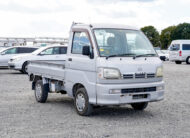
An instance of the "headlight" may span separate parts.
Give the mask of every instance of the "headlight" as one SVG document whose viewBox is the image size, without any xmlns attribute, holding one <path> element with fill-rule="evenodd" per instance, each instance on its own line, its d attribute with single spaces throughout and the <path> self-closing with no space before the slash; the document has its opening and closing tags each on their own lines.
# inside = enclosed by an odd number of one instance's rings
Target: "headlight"
<svg viewBox="0 0 190 138">
<path fill-rule="evenodd" d="M 156 73 L 156 77 L 163 77 L 163 67 L 158 67 Z"/>
<path fill-rule="evenodd" d="M 99 68 L 98 71 L 98 77 L 102 79 L 119 79 L 121 76 L 120 71 L 118 69 L 106 68 Z"/>
<path fill-rule="evenodd" d="M 18 61 L 22 58 L 19 57 L 12 60 L 13 61 Z"/>
</svg>

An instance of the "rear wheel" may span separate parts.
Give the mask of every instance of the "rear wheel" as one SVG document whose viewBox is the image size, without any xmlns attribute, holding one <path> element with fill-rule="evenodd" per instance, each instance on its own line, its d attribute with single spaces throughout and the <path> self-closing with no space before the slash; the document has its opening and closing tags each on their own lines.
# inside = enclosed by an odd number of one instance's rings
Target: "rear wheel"
<svg viewBox="0 0 190 138">
<path fill-rule="evenodd" d="M 93 110 L 93 106 L 89 103 L 89 99 L 85 88 L 79 88 L 76 92 L 75 96 L 74 101 L 75 108 L 78 114 L 83 116 L 87 116 L 91 114 Z"/>
<path fill-rule="evenodd" d="M 190 64 L 190 57 L 187 57 L 186 62 L 188 64 Z"/>
<path fill-rule="evenodd" d="M 141 103 L 134 103 L 130 105 L 132 106 L 134 110 L 143 110 L 148 106 L 148 102 L 145 102 Z"/>
<path fill-rule="evenodd" d="M 24 62 L 23 66 L 22 67 L 22 72 L 25 74 L 29 73 L 27 72 L 28 68 L 28 62 Z"/>
<path fill-rule="evenodd" d="M 34 91 L 35 95 L 36 101 L 41 103 L 45 103 L 47 99 L 49 90 L 48 89 L 48 84 L 43 84 L 42 80 L 38 80 L 35 85 L 35 93 Z"/>
<path fill-rule="evenodd" d="M 179 61 L 175 61 L 176 64 L 181 64 L 183 62 Z"/>
</svg>

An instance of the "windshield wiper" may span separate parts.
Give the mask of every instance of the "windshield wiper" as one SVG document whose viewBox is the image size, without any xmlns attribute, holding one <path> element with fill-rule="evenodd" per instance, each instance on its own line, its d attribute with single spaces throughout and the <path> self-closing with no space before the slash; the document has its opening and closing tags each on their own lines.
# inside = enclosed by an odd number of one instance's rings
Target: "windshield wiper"
<svg viewBox="0 0 190 138">
<path fill-rule="evenodd" d="M 155 56 L 157 54 L 142 54 L 140 55 L 136 55 L 132 58 L 134 59 L 138 57 L 144 57 L 151 56 Z"/>
<path fill-rule="evenodd" d="M 120 57 L 129 56 L 133 56 L 137 54 L 129 53 L 125 53 L 127 54 L 120 54 L 110 55 L 105 58 L 107 59 L 111 57 L 119 57 L 122 56 Z"/>
</svg>

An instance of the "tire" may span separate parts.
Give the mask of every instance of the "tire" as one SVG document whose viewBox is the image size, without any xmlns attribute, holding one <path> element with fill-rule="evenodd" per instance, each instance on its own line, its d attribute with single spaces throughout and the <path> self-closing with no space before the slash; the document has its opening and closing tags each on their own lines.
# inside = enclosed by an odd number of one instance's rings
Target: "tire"
<svg viewBox="0 0 190 138">
<path fill-rule="evenodd" d="M 88 116 L 92 113 L 93 109 L 93 106 L 89 103 L 89 99 L 85 88 L 79 88 L 76 92 L 74 99 L 74 105 L 76 110 L 79 115 L 84 116 Z"/>
<path fill-rule="evenodd" d="M 190 57 L 187 57 L 186 62 L 186 64 L 190 64 Z"/>
<path fill-rule="evenodd" d="M 22 67 L 22 71 L 24 74 L 28 74 L 27 69 L 28 62 L 24 62 L 23 66 Z"/>
<path fill-rule="evenodd" d="M 21 69 L 20 71 L 19 69 L 20 73 L 24 73 Z"/>
<path fill-rule="evenodd" d="M 143 110 L 148 106 L 148 102 L 145 102 L 141 103 L 134 103 L 130 105 L 132 106 L 134 110 Z"/>
<path fill-rule="evenodd" d="M 44 103 L 46 102 L 48 96 L 49 88 L 48 84 L 43 84 L 42 80 L 38 80 L 35 85 L 35 92 L 34 90 L 35 97 L 37 102 Z"/>
<path fill-rule="evenodd" d="M 176 64 L 181 64 L 183 62 L 179 61 L 175 61 Z"/>
</svg>

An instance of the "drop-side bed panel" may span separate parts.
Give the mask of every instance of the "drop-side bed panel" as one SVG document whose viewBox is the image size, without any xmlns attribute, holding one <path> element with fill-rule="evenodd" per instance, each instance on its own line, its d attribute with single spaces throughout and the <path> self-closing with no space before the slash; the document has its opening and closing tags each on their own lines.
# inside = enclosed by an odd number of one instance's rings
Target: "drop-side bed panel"
<svg viewBox="0 0 190 138">
<path fill-rule="evenodd" d="M 46 61 L 42 60 L 44 61 L 40 60 L 42 61 L 30 61 L 28 65 L 28 74 L 31 75 L 29 74 L 37 75 L 47 78 L 58 80 L 64 80 L 65 65 L 65 61 L 63 60 L 56 60 L 52 61 L 44 60 Z"/>
</svg>

